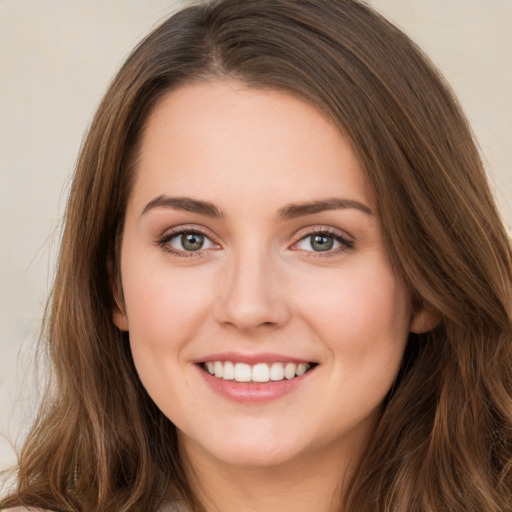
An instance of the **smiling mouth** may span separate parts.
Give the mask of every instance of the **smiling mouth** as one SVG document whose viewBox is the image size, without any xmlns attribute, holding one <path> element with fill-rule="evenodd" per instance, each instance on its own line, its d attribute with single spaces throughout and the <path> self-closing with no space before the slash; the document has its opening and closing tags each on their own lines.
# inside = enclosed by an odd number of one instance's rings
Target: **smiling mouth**
<svg viewBox="0 0 512 512">
<path fill-rule="evenodd" d="M 300 363 L 286 362 L 288 363 L 275 362 L 270 364 L 264 363 L 259 363 L 252 365 L 244 363 L 227 361 L 211 361 L 204 362 L 199 365 L 204 371 L 217 378 L 229 381 L 233 381 L 241 383 L 260 383 L 277 382 L 285 380 L 290 380 L 303 375 L 318 365 L 315 363 Z"/>
</svg>

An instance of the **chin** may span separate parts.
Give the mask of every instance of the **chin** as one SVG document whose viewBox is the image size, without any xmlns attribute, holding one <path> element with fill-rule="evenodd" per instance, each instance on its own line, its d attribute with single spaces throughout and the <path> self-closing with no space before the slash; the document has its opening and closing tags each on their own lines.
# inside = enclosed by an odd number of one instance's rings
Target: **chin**
<svg viewBox="0 0 512 512">
<path fill-rule="evenodd" d="M 255 467 L 253 468 L 280 466 L 293 460 L 297 455 L 297 451 L 281 446 L 246 446 L 235 446 L 234 449 L 230 449 L 227 453 L 219 454 L 225 463 L 236 466 L 245 467 Z"/>
<path fill-rule="evenodd" d="M 181 439 L 181 444 L 185 452 L 192 456 L 195 451 L 208 454 L 210 458 L 227 465 L 258 468 L 279 466 L 298 458 L 305 450 L 301 443 L 295 442 L 288 436 L 281 434 L 277 435 L 261 432 L 257 436 L 252 432 L 247 432 L 243 434 L 225 435 L 225 432 L 221 432 L 218 437 L 213 435 L 206 440 L 193 440 L 184 435 Z"/>
</svg>

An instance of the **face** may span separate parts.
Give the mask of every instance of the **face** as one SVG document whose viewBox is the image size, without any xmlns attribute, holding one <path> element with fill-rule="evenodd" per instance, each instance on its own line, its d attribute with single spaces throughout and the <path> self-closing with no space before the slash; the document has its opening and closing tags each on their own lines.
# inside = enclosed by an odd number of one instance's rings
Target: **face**
<svg viewBox="0 0 512 512">
<path fill-rule="evenodd" d="M 382 400 L 395 379 L 412 322 L 409 300 L 402 284 L 393 273 L 386 255 L 377 204 L 349 142 L 330 121 L 310 105 L 285 93 L 250 89 L 234 82 L 189 84 L 168 94 L 151 115 L 145 128 L 135 182 L 127 209 L 121 255 L 121 272 L 126 311 L 115 310 L 113 319 L 119 328 L 128 331 L 135 364 L 143 385 L 162 412 L 176 424 L 183 450 L 199 453 L 225 463 L 260 466 L 297 460 L 323 450 L 349 455 L 369 439 Z"/>
</svg>

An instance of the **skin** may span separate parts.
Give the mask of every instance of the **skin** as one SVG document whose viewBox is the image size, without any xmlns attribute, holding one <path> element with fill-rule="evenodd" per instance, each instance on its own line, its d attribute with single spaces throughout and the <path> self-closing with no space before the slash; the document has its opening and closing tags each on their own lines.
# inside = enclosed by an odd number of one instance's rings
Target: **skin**
<svg viewBox="0 0 512 512">
<path fill-rule="evenodd" d="M 113 311 L 116 327 L 129 331 L 134 360 L 143 384 L 156 404 L 178 426 L 181 451 L 195 486 L 210 510 L 236 511 L 311 510 L 331 510 L 343 491 L 343 486 L 371 436 L 381 403 L 398 372 L 409 331 L 429 326 L 427 313 L 420 311 L 413 316 L 404 286 L 394 275 L 386 255 L 376 201 L 350 143 L 330 121 L 311 105 L 282 92 L 250 89 L 231 80 L 189 84 L 169 93 L 152 113 L 145 128 L 135 182 L 127 209 L 121 256 L 124 309 Z M 221 396 L 206 384 L 197 362 L 214 353 L 225 352 L 246 355 L 268 353 L 300 358 L 318 364 L 293 391 L 279 398 L 256 403 L 240 403 Z M 333 199 L 351 200 L 348 206 L 282 219 L 277 214 L 290 204 Z M 162 195 L 206 201 L 224 213 L 221 218 L 164 204 Z M 204 249 L 186 252 L 175 230 L 185 228 L 206 234 Z M 329 251 L 319 252 L 310 244 L 312 231 L 343 237 Z"/>
</svg>

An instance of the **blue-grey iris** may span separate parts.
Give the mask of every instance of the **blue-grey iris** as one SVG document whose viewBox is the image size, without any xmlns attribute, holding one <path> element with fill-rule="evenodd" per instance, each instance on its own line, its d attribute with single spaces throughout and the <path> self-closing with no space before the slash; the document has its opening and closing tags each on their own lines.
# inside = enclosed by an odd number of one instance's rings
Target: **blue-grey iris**
<svg viewBox="0 0 512 512">
<path fill-rule="evenodd" d="M 330 236 L 320 235 L 313 235 L 311 238 L 311 246 L 314 250 L 319 252 L 331 250 L 334 244 L 334 238 Z"/>
<path fill-rule="evenodd" d="M 199 250 L 203 247 L 204 243 L 204 236 L 198 233 L 190 233 L 182 235 L 182 245 L 185 250 L 190 251 L 195 251 Z"/>
</svg>

